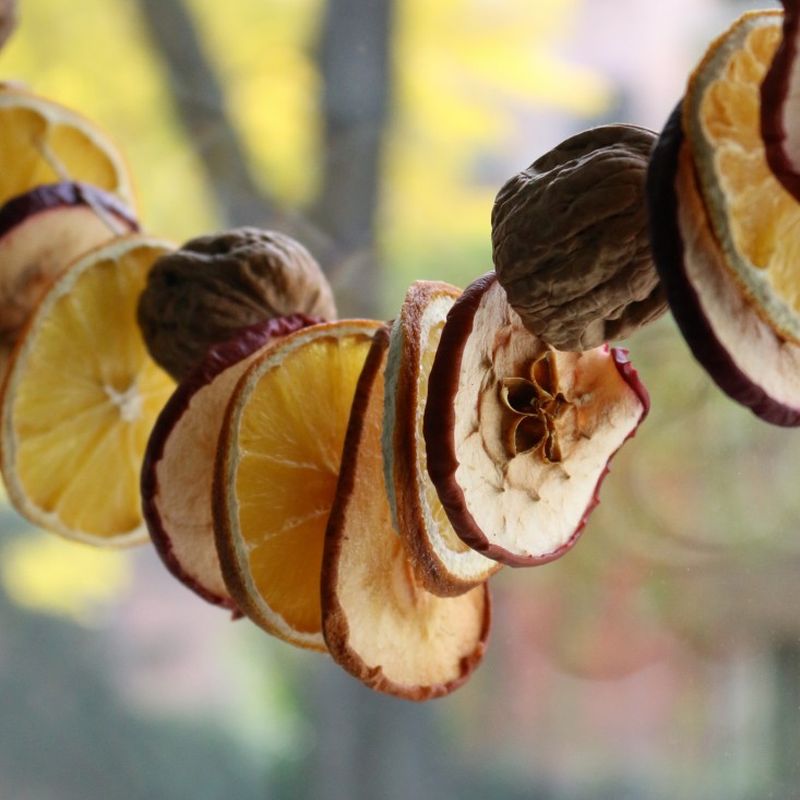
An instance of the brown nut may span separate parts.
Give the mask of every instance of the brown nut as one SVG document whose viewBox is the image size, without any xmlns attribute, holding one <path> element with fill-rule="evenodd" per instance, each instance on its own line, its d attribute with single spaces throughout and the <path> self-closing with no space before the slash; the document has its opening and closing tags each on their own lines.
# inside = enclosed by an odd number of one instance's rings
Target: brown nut
<svg viewBox="0 0 800 800">
<path fill-rule="evenodd" d="M 149 350 L 154 359 L 176 379 L 181 381 L 200 360 L 210 346 L 229 338 L 242 328 L 275 317 L 297 313 L 329 320 L 336 319 L 336 309 L 331 288 L 318 264 L 304 246 L 285 234 L 253 228 L 238 228 L 223 233 L 195 238 L 173 253 L 161 258 L 152 268 L 138 307 L 138 321 Z"/>
<path fill-rule="evenodd" d="M 507 293 L 509 302 L 530 331 L 557 350 L 582 351 L 625 336 L 661 315 L 668 308 L 651 255 L 644 188 L 649 156 L 658 135 L 638 126 L 615 124 L 590 129 L 569 138 L 506 183 L 496 197 L 492 213 L 493 257 L 498 278 Z"/>
</svg>

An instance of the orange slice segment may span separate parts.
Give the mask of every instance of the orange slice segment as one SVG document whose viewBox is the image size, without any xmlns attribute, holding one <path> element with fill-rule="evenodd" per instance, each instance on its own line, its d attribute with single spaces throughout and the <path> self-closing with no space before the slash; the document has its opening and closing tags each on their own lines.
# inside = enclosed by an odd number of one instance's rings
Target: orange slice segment
<svg viewBox="0 0 800 800">
<path fill-rule="evenodd" d="M 83 256 L 54 283 L 36 310 L 25 333 L 16 346 L 2 396 L 2 469 L 9 497 L 18 510 L 36 524 L 70 538 L 101 545 L 123 545 L 146 539 L 139 500 L 139 472 L 147 438 L 156 417 L 175 384 L 148 356 L 136 322 L 136 304 L 153 261 L 171 249 L 169 245 L 143 236 L 120 238 Z"/>
<path fill-rule="evenodd" d="M 389 500 L 398 529 L 406 536 L 419 578 L 426 589 L 440 596 L 450 596 L 462 593 L 482 582 L 499 569 L 500 565 L 469 547 L 455 533 L 428 474 L 423 429 L 423 419 L 430 372 L 448 312 L 462 292 L 456 287 L 440 282 L 418 281 L 409 288 L 399 316 L 393 325 L 385 375 L 386 387 L 383 438 L 383 454 Z"/>
<path fill-rule="evenodd" d="M 800 344 L 800 205 L 779 182 L 768 165 L 761 130 L 760 87 L 782 38 L 782 13 L 769 11 L 745 13 L 729 30 L 714 42 L 690 79 L 684 103 L 683 123 L 699 178 L 701 194 L 726 264 L 760 315 L 778 333 Z"/>
<path fill-rule="evenodd" d="M 323 651 L 319 589 L 324 533 L 336 487 L 345 432 L 354 391 L 372 336 L 382 323 L 364 320 L 346 320 L 316 325 L 288 335 L 256 360 L 239 382 L 231 398 L 221 430 L 214 482 L 215 534 L 222 572 L 229 591 L 240 609 L 270 633 L 296 645 Z"/>
<path fill-rule="evenodd" d="M 426 591 L 416 576 L 404 540 L 393 525 L 389 503 L 382 481 L 383 463 L 381 441 L 384 404 L 384 371 L 389 338 L 386 329 L 377 333 L 355 393 L 342 459 L 342 468 L 326 535 L 322 583 L 324 634 L 332 657 L 353 675 L 375 690 L 414 700 L 424 700 L 450 693 L 464 682 L 483 658 L 490 625 L 490 604 L 486 583 L 456 597 L 439 597 Z"/>
<path fill-rule="evenodd" d="M 0 177 L 0 204 L 39 185 L 68 180 L 85 182 L 116 194 L 131 208 L 135 208 L 133 186 L 127 165 L 114 143 L 97 125 L 73 111 L 57 103 L 22 90 L 8 89 L 0 92 L 0 163 L 4 164 Z"/>
</svg>

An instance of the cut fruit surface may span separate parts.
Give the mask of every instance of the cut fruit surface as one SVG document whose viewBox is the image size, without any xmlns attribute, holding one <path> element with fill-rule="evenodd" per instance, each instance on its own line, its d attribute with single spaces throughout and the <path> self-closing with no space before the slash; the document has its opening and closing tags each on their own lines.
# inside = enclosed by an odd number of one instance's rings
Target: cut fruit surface
<svg viewBox="0 0 800 800">
<path fill-rule="evenodd" d="M 319 590 L 324 534 L 336 487 L 345 432 L 356 384 L 373 335 L 382 323 L 366 320 L 344 320 L 316 325 L 291 333 L 258 358 L 241 378 L 232 395 L 221 430 L 215 471 L 213 496 L 216 543 L 227 588 L 240 609 L 265 630 L 295 645 L 324 650 Z"/>
<path fill-rule="evenodd" d="M 156 549 L 165 565 L 173 575 L 207 601 L 236 611 L 236 605 L 226 588 L 219 564 L 214 535 L 212 500 L 214 467 L 220 431 L 228 402 L 241 375 L 266 346 L 287 334 L 318 321 L 300 315 L 277 318 L 246 328 L 235 338 L 211 347 L 199 366 L 180 384 L 164 407 L 152 430 L 143 461 L 141 488 L 144 517 Z"/>
<path fill-rule="evenodd" d="M 92 186 L 69 182 L 41 186 L 9 200 L 0 210 L 0 374 L 20 331 L 52 281 L 75 258 L 118 235 L 135 231 L 137 224 L 131 213 L 116 196 Z"/>
<path fill-rule="evenodd" d="M 765 146 L 767 160 L 776 177 L 793 196 L 800 201 L 800 127 L 796 124 L 800 116 L 800 62 L 798 51 L 800 47 L 800 2 L 796 0 L 784 0 L 783 4 L 785 9 L 781 42 L 761 86 L 761 131 Z"/>
<path fill-rule="evenodd" d="M 690 152 L 682 132 L 679 108 L 669 120 L 652 155 L 647 184 L 654 258 L 674 316 L 694 355 L 722 390 L 766 421 L 781 425 L 800 425 L 800 347 L 783 339 L 767 324 L 744 295 L 726 267 L 699 191 Z"/>
<path fill-rule="evenodd" d="M 134 208 L 134 193 L 128 168 L 114 143 L 98 126 L 75 112 L 57 103 L 22 90 L 9 88 L 0 92 L 0 161 L 4 166 L 0 179 L 0 204 L 39 185 L 65 181 L 82 181 L 115 194 L 129 207 Z"/>
<path fill-rule="evenodd" d="M 746 13 L 714 43 L 690 79 L 683 105 L 683 126 L 699 178 L 700 193 L 725 264 L 765 321 L 783 336 L 800 343 L 800 237 L 800 205 L 775 177 L 767 162 L 761 131 L 760 87 L 781 39 L 781 12 L 761 11 Z"/>
<path fill-rule="evenodd" d="M 547 562 L 563 554 L 577 538 L 598 500 L 599 486 L 617 449 L 633 434 L 649 408 L 649 398 L 623 350 L 600 347 L 577 354 L 552 350 L 526 329 L 510 305 L 493 272 L 471 284 L 452 307 L 443 330 L 430 375 L 424 427 L 429 473 L 455 531 L 469 546 L 506 564 L 521 566 Z"/>
<path fill-rule="evenodd" d="M 358 383 L 348 426 L 338 487 L 326 534 L 322 582 L 322 596 L 325 639 L 333 659 L 371 688 L 413 700 L 424 700 L 450 693 L 467 679 L 483 657 L 490 624 L 490 608 L 487 584 L 481 585 L 457 597 L 440 598 L 426 591 L 417 579 L 403 539 L 393 525 L 388 500 L 381 483 L 383 464 L 381 442 L 384 401 L 382 376 L 390 337 L 385 329 L 377 333 Z"/>
<path fill-rule="evenodd" d="M 121 545 L 146 540 L 139 495 L 139 474 L 146 441 L 156 417 L 175 386 L 173 381 L 150 360 L 136 322 L 136 304 L 152 263 L 171 248 L 166 243 L 140 236 L 120 238 L 81 257 L 56 281 L 40 303 L 14 351 L 2 394 L 2 469 L 10 499 L 19 511 L 35 523 L 68 537 L 95 544 Z"/>
<path fill-rule="evenodd" d="M 385 407 L 382 445 L 388 497 L 397 529 L 406 537 L 420 582 L 429 591 L 442 596 L 457 595 L 486 580 L 500 565 L 469 547 L 455 534 L 428 474 L 423 432 L 423 415 L 428 392 L 428 378 L 447 314 L 461 291 L 446 283 L 418 281 L 409 288 L 400 314 L 393 325 L 385 375 Z"/>
</svg>

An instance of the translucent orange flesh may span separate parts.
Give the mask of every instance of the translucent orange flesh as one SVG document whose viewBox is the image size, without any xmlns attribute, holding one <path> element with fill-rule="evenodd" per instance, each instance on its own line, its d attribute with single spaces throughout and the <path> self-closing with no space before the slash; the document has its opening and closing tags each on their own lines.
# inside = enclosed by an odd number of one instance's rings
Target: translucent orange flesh
<svg viewBox="0 0 800 800">
<path fill-rule="evenodd" d="M 718 183 L 727 207 L 723 216 L 711 206 L 710 210 L 717 235 L 722 239 L 731 238 L 735 248 L 753 267 L 767 272 L 775 293 L 796 310 L 800 311 L 800 205 L 779 183 L 768 166 L 760 131 L 760 85 L 781 39 L 781 30 L 779 17 L 775 24 L 756 27 L 746 35 L 741 47 L 733 52 L 720 74 L 708 84 L 699 108 L 704 132 L 714 152 L 714 167 Z"/>
<path fill-rule="evenodd" d="M 13 400 L 13 422 L 16 443 L 14 473 L 28 501 L 46 515 L 55 515 L 62 527 L 91 536 L 105 538 L 126 534 L 141 525 L 139 478 L 142 454 L 155 418 L 175 385 L 148 357 L 136 321 L 136 304 L 151 264 L 161 251 L 143 248 L 128 252 L 120 261 L 100 261 L 82 273 L 69 293 L 60 296 L 20 351 L 20 377 Z"/>
<path fill-rule="evenodd" d="M 299 633 L 321 632 L 320 581 L 324 535 L 337 483 L 344 439 L 355 387 L 369 347 L 370 336 L 360 335 L 328 336 L 314 340 L 293 351 L 262 376 L 247 401 L 240 423 L 235 490 L 238 501 L 240 530 L 255 587 L 267 605 Z"/>
<path fill-rule="evenodd" d="M 427 341 L 422 343 L 421 366 L 418 382 L 418 405 L 416 421 L 418 468 L 424 490 L 426 502 L 445 546 L 455 553 L 465 552 L 470 549 L 462 542 L 453 529 L 432 482 L 427 476 L 427 462 L 423 430 L 424 411 L 428 387 L 428 380 L 444 325 L 443 321 L 431 327 Z"/>
<path fill-rule="evenodd" d="M 64 180 L 83 181 L 113 192 L 120 188 L 120 177 L 110 157 L 80 129 L 68 124 L 63 124 L 48 120 L 36 110 L 18 106 L 0 107 L 0 162 L 4 165 L 0 177 L 0 205 L 12 197 L 30 190 L 39 185 Z"/>
</svg>

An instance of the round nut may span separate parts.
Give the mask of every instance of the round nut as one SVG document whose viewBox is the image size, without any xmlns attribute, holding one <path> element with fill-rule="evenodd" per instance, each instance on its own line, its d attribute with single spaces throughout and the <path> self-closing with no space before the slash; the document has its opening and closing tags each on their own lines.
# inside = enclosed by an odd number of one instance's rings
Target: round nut
<svg viewBox="0 0 800 800">
<path fill-rule="evenodd" d="M 195 238 L 173 253 L 159 259 L 151 270 L 138 307 L 138 321 L 152 358 L 178 380 L 182 380 L 200 360 L 210 346 L 230 338 L 241 328 L 276 317 L 298 313 L 329 320 L 336 319 L 336 309 L 331 288 L 320 267 L 305 247 L 290 237 L 280 233 L 252 228 L 238 228 L 223 233 Z"/>
<path fill-rule="evenodd" d="M 651 255 L 645 197 L 645 179 L 650 153 L 658 135 L 638 126 L 615 124 L 590 129 L 569 138 L 506 183 L 496 197 L 492 213 L 493 258 L 498 279 L 507 292 L 509 302 L 530 331 L 557 350 L 578 351 L 592 349 L 610 340 L 621 339 L 665 312 L 667 305 Z"/>
</svg>

